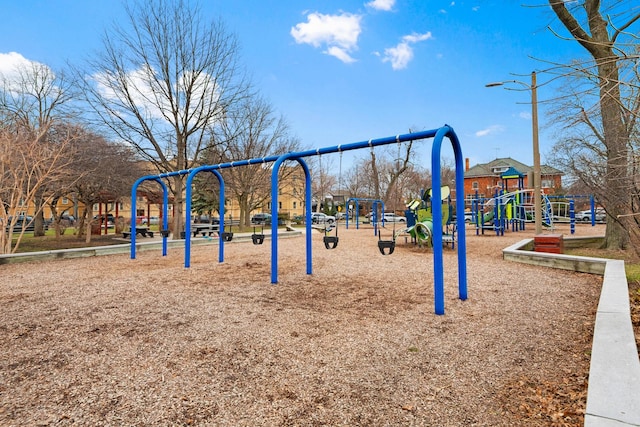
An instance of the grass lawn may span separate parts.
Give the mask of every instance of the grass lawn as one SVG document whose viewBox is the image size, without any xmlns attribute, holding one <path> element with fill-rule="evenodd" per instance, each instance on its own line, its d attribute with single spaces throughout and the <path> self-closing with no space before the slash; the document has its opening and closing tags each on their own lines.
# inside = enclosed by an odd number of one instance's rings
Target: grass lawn
<svg viewBox="0 0 640 427">
<path fill-rule="evenodd" d="M 58 238 L 55 237 L 53 230 L 48 230 L 44 236 L 40 237 L 34 237 L 32 232 L 25 233 L 20 242 L 17 253 L 54 250 L 59 249 L 67 249 L 91 246 L 101 246 L 119 244 L 125 243 L 121 240 L 115 239 L 117 237 L 122 237 L 121 233 L 117 235 L 113 233 L 106 235 L 91 235 L 91 241 L 88 245 L 85 240 L 85 236 L 79 237 L 73 234 L 73 230 L 67 230 L 66 233 Z M 14 242 L 17 240 L 14 237 Z"/>
</svg>

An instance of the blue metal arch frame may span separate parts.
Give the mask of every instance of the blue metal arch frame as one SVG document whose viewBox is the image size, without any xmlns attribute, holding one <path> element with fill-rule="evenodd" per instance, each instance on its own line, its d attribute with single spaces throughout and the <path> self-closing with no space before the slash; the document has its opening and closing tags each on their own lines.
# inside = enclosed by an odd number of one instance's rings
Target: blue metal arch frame
<svg viewBox="0 0 640 427">
<path fill-rule="evenodd" d="M 311 224 L 311 175 L 308 166 L 301 156 L 295 153 L 288 153 L 279 157 L 274 164 L 272 170 L 271 204 L 272 210 L 272 219 L 277 218 L 278 204 L 278 174 L 281 164 L 288 160 L 296 160 L 301 166 L 305 174 L 305 224 L 306 230 L 305 234 L 306 238 L 306 271 L 308 275 L 312 274 L 312 242 L 311 235 L 312 231 Z M 271 258 L 271 283 L 276 285 L 278 272 L 278 221 L 272 221 L 271 226 L 271 247 L 272 251 Z"/>
<path fill-rule="evenodd" d="M 450 126 L 446 125 L 438 129 L 400 135 L 348 144 L 290 153 L 281 156 L 274 165 L 272 173 L 272 212 L 276 212 L 277 206 L 278 170 L 283 161 L 291 159 L 299 160 L 305 157 L 354 150 L 363 148 L 428 138 L 434 138 L 432 152 L 433 197 L 437 200 L 441 199 L 441 183 L 440 170 L 442 140 L 446 137 L 451 141 L 455 156 L 456 172 L 456 214 L 458 231 L 458 264 L 459 298 L 463 300 L 467 299 L 466 247 L 464 215 L 464 170 L 461 146 L 458 137 Z M 444 277 L 442 243 L 442 234 L 434 233 L 433 255 L 434 263 L 434 297 L 436 314 L 444 314 Z M 278 257 L 277 224 L 272 224 L 272 252 L 271 283 L 275 284 L 278 280 Z M 433 206 L 433 218 L 434 224 L 442 224 L 442 206 L 438 203 Z M 310 223 L 310 204 L 306 203 L 306 220 Z M 307 230 L 307 236 L 311 233 Z"/>
<path fill-rule="evenodd" d="M 442 140 L 446 137 L 451 141 L 455 157 L 456 179 L 456 213 L 458 233 L 458 271 L 459 297 L 462 301 L 467 299 L 466 245 L 464 215 L 464 171 L 462 153 L 458 137 L 450 126 L 446 125 L 438 129 L 400 135 L 311 150 L 287 153 L 283 155 L 205 166 L 196 169 L 140 178 L 132 187 L 132 221 L 135 225 L 135 204 L 137 187 L 143 180 L 155 180 L 163 186 L 164 195 L 163 212 L 167 211 L 168 199 L 166 185 L 161 181 L 162 177 L 190 173 L 186 193 L 189 208 L 190 206 L 192 177 L 202 170 L 213 171 L 220 169 L 259 163 L 274 162 L 272 173 L 272 216 L 277 218 L 278 196 L 278 171 L 285 160 L 297 160 L 301 165 L 305 173 L 305 204 L 307 259 L 307 274 L 312 274 L 311 249 L 311 194 L 310 175 L 308 167 L 302 159 L 310 156 L 340 152 L 428 138 L 434 138 L 431 157 L 433 198 L 437 200 L 441 199 L 441 188 L 440 168 Z M 435 314 L 444 315 L 444 277 L 442 243 L 442 235 L 434 232 L 433 241 L 434 279 L 434 292 Z M 278 280 L 278 221 L 272 221 L 271 283 L 276 284 Z M 440 203 L 433 205 L 433 223 L 439 225 L 442 221 L 442 208 Z M 135 233 L 132 233 L 131 257 L 135 259 Z M 223 203 L 224 182 L 219 175 L 221 190 L 221 202 Z M 189 245 L 185 241 L 185 267 L 189 262 L 187 249 Z M 163 255 L 166 255 L 166 237 L 163 236 Z M 223 227 L 223 218 L 224 206 L 222 206 L 220 227 Z M 167 216 L 165 212 L 163 223 L 166 230 Z M 191 210 L 186 209 L 189 216 Z"/>
<path fill-rule="evenodd" d="M 432 148 L 431 168 L 432 172 L 432 199 L 441 201 L 441 169 L 440 165 L 442 141 L 446 135 L 451 141 L 455 159 L 456 185 L 456 218 L 458 233 L 458 275 L 459 297 L 462 301 L 467 299 L 466 239 L 464 216 L 464 171 L 462 151 L 459 140 L 453 129 L 448 126 L 444 126 L 438 130 L 435 136 Z M 433 233 L 434 281 L 435 314 L 444 314 L 444 278 L 442 244 L 442 233 Z M 432 212 L 434 224 L 442 224 L 442 208 L 441 203 L 434 203 Z"/>
<path fill-rule="evenodd" d="M 203 171 L 211 172 L 218 179 L 220 192 L 219 209 L 220 218 L 219 225 L 219 233 L 224 232 L 224 222 L 225 190 L 225 186 L 223 178 L 219 172 L 217 171 L 215 166 L 201 166 L 190 171 L 185 184 L 186 190 L 185 211 L 187 215 L 191 216 L 192 196 L 192 182 L 196 174 Z M 191 245 L 191 221 L 190 219 L 185 222 L 185 250 L 184 265 L 187 269 L 190 267 Z M 219 261 L 221 264 L 224 260 L 224 239 L 220 238 L 219 241 Z"/>
<path fill-rule="evenodd" d="M 161 176 L 144 176 L 135 181 L 132 187 L 131 194 L 132 215 L 130 224 L 132 228 L 131 235 L 130 258 L 135 260 L 136 254 L 136 234 L 135 230 L 137 217 L 136 213 L 137 191 L 140 184 L 145 181 L 154 181 L 161 185 L 163 192 L 163 206 L 162 215 L 163 219 L 162 230 L 168 230 L 168 190 L 166 184 L 162 181 Z M 167 256 L 167 237 L 166 233 L 162 233 L 162 256 Z"/>
</svg>

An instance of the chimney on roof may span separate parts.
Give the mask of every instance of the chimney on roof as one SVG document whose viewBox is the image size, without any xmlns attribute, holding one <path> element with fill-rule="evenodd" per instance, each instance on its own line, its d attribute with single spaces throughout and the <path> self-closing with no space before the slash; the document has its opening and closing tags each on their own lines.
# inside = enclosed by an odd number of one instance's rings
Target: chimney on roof
<svg viewBox="0 0 640 427">
<path fill-rule="evenodd" d="M 465 171 L 468 171 L 470 168 L 470 163 L 469 158 L 465 158 Z"/>
</svg>

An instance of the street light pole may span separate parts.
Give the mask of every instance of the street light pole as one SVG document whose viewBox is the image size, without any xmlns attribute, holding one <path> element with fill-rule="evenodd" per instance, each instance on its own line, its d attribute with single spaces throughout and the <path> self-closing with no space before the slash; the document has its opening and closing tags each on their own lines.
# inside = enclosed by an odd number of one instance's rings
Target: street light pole
<svg viewBox="0 0 640 427">
<path fill-rule="evenodd" d="M 536 73 L 534 70 L 531 74 L 531 87 L 532 109 L 532 129 L 533 141 L 534 195 L 534 210 L 535 232 L 537 234 L 542 234 L 542 217 L 541 200 L 542 196 L 541 191 L 541 171 L 539 145 L 539 139 L 537 95 L 537 86 Z"/>
<path fill-rule="evenodd" d="M 507 83 L 516 83 L 524 86 L 531 91 L 532 117 L 532 134 L 533 156 L 533 173 L 534 205 L 534 212 L 535 234 L 542 234 L 542 206 L 541 177 L 541 172 L 539 144 L 537 88 L 536 71 L 531 72 L 531 85 L 515 80 L 489 83 L 484 86 L 491 87 L 501 86 Z"/>
</svg>

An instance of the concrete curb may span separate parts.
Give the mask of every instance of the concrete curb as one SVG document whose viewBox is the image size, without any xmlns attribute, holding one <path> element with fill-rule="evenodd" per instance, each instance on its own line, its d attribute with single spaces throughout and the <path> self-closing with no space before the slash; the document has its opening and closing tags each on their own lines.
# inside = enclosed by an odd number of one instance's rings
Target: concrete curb
<svg viewBox="0 0 640 427">
<path fill-rule="evenodd" d="M 586 414 L 584 425 L 590 427 L 640 426 L 640 362 L 630 315 L 628 287 L 623 261 L 536 252 L 532 251 L 533 247 L 533 239 L 526 239 L 503 250 L 503 258 L 512 261 L 603 275 L 603 284 L 595 321 L 589 377 Z M 564 246 L 574 247 L 586 242 L 584 238 L 566 238 Z"/>
<path fill-rule="evenodd" d="M 68 249 L 0 255 L 0 265 L 13 263 L 30 262 L 47 261 L 59 259 L 67 259 L 130 253 L 131 243 L 124 243 L 115 245 Z M 136 248 L 136 252 L 152 250 L 160 250 L 162 246 L 162 239 L 140 242 L 137 238 Z M 218 239 L 204 238 L 191 238 L 191 246 L 208 245 L 218 245 Z M 248 241 L 252 241 L 251 233 L 235 233 L 232 242 L 225 242 L 225 245 Z M 302 234 L 300 231 L 280 231 L 277 238 L 288 238 L 298 236 Z M 167 240 L 168 248 L 177 248 L 184 247 L 185 240 Z M 270 240 L 272 235 L 265 233 L 265 241 Z"/>
</svg>

